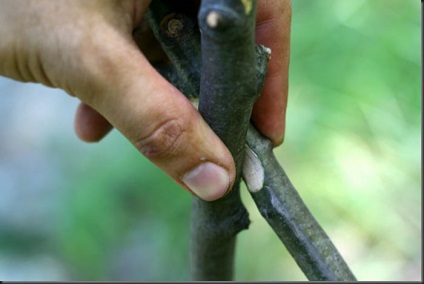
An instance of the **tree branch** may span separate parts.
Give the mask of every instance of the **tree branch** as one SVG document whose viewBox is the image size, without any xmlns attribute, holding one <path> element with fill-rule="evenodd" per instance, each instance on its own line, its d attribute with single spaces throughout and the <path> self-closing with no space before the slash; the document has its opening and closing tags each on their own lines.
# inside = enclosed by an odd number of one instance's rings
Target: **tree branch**
<svg viewBox="0 0 424 284">
<path fill-rule="evenodd" d="M 356 281 L 355 277 L 327 235 L 317 222 L 304 203 L 272 152 L 272 143 L 261 135 L 252 125 L 247 136 L 248 151 L 255 153 L 249 155 L 249 164 L 254 164 L 254 169 L 250 171 L 256 174 L 263 171 L 264 178 L 262 186 L 250 185 L 246 182 L 250 192 L 261 214 L 267 221 L 284 244 L 301 269 L 310 280 L 327 281 Z M 245 177 L 246 180 L 252 177 Z"/>
<path fill-rule="evenodd" d="M 214 202 L 207 202 L 193 197 L 192 216 L 191 257 L 192 279 L 197 280 L 231 280 L 233 276 L 234 249 L 237 233 L 249 226 L 248 213 L 240 199 L 239 190 L 246 135 L 253 103 L 259 95 L 256 77 L 256 70 L 251 66 L 256 66 L 256 57 L 254 41 L 255 13 L 255 1 L 247 1 L 250 5 L 246 10 L 245 1 L 240 0 L 214 1 L 203 0 L 198 17 L 198 24 L 202 31 L 201 42 L 201 66 L 199 110 L 204 118 L 225 144 L 232 154 L 236 164 L 236 175 L 233 189 L 223 198 Z M 199 74 L 198 61 L 192 60 L 198 57 L 200 49 L 196 46 L 197 34 L 193 30 L 194 26 L 187 15 L 172 13 L 172 3 L 153 1 L 146 17 L 156 36 L 173 64 L 173 69 L 162 69 L 163 74 L 171 78 L 178 88 L 191 96 L 196 93 L 198 78 L 192 75 Z M 175 33 L 169 25 L 170 21 L 174 21 L 181 33 Z M 224 69 L 225 75 L 221 76 Z"/>
<path fill-rule="evenodd" d="M 230 29 L 237 27 L 237 23 L 228 27 L 226 20 L 222 23 L 231 30 L 224 30 L 229 40 L 223 40 L 213 32 L 201 29 L 207 38 L 202 47 L 203 65 L 202 88 L 200 82 L 200 39 L 199 30 L 194 15 L 177 13 L 170 1 L 153 0 L 147 19 L 162 47 L 170 59 L 173 66 L 156 66 L 162 75 L 166 78 L 196 104 L 200 88 L 202 92 L 201 112 L 205 113 L 205 118 L 228 145 L 234 156 L 237 164 L 237 180 L 238 182 L 244 150 L 244 137 L 235 126 L 245 133 L 246 115 L 250 116 L 251 107 L 264 82 L 270 51 L 262 46 L 256 46 L 256 65 L 250 49 L 245 57 L 239 56 L 245 52 L 238 49 L 241 44 L 229 39 L 240 36 Z M 251 124 L 247 132 L 246 156 L 243 171 L 244 179 L 260 212 L 283 242 L 309 280 L 342 280 L 353 281 L 355 278 L 331 241 L 313 217 L 289 180 L 286 174 L 273 155 L 271 142 L 259 134 Z M 233 257 L 235 242 L 235 236 L 239 231 L 248 227 L 248 214 L 240 200 L 237 181 L 231 193 L 225 198 L 215 202 L 204 202 L 198 199 L 193 200 L 192 229 L 192 272 L 194 280 L 230 280 L 233 272 Z M 223 11 L 233 20 L 233 11 L 221 7 L 223 1 L 204 1 L 208 3 L 202 8 L 200 22 L 205 24 L 208 15 L 218 7 L 219 12 Z M 168 27 L 162 23 L 174 18 L 182 22 L 183 32 L 171 39 Z M 246 105 L 239 98 L 236 92 L 243 91 L 249 93 Z M 218 94 L 220 103 L 215 107 L 210 107 L 209 103 L 215 106 L 215 99 L 207 96 Z M 237 77 L 238 70 L 247 70 L 241 77 Z M 229 79 L 230 84 L 220 81 Z M 242 40 L 251 42 L 251 38 Z M 212 46 L 205 46 L 207 41 Z M 227 127 L 233 130 L 228 132 Z M 247 3 L 251 1 L 241 1 Z"/>
<path fill-rule="evenodd" d="M 237 232 L 247 228 L 249 223 L 248 214 L 240 199 L 239 188 L 247 130 L 253 105 L 258 95 L 255 77 L 256 73 L 252 66 L 256 66 L 254 43 L 255 11 L 254 0 L 252 8 L 247 13 L 241 0 L 212 1 L 203 0 L 201 6 L 198 18 L 201 34 L 202 65 L 199 104 L 199 110 L 203 117 L 231 152 L 236 164 L 236 175 L 233 188 L 227 196 L 215 202 L 206 202 L 197 198 L 193 198 L 192 217 L 191 262 L 192 276 L 193 280 L 232 280 L 233 274 L 234 252 Z"/>
</svg>

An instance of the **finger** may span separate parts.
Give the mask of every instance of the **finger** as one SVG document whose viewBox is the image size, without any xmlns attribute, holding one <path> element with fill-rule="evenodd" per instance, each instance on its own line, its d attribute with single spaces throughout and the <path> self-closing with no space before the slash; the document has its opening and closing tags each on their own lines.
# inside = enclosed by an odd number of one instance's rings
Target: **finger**
<svg viewBox="0 0 424 284">
<path fill-rule="evenodd" d="M 254 106 L 252 117 L 253 122 L 260 132 L 271 139 L 275 146 L 282 143 L 284 139 L 285 125 L 285 119 L 288 91 L 288 75 L 290 44 L 291 8 L 291 0 L 275 0 L 273 1 L 258 1 L 258 5 L 256 35 L 256 43 L 264 45 L 272 49 L 271 58 L 265 84 L 260 97 Z"/>
<path fill-rule="evenodd" d="M 112 130 L 113 126 L 100 114 L 95 110 L 89 106 L 82 102 L 78 107 L 75 117 L 74 126 L 75 131 L 78 137 L 82 140 L 88 142 L 98 142 Z"/>
<path fill-rule="evenodd" d="M 234 182 L 235 168 L 233 159 L 227 148 L 208 126 L 194 107 L 179 91 L 159 75 L 140 52 L 134 42 L 129 38 L 124 38 L 112 32 L 107 35 L 105 31 L 102 35 L 108 38 L 109 45 L 100 44 L 91 52 L 96 58 L 84 57 L 88 75 L 83 88 L 77 91 L 80 98 L 103 116 L 115 127 L 132 142 L 137 149 L 182 186 L 205 200 L 214 200 L 224 195 Z"/>
</svg>

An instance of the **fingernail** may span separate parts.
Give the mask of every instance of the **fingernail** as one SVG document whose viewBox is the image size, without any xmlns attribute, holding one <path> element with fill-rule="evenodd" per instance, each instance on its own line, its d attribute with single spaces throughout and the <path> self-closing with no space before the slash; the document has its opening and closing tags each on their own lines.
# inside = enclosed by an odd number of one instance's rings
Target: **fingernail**
<svg viewBox="0 0 424 284">
<path fill-rule="evenodd" d="M 230 176 L 228 172 L 223 168 L 211 162 L 207 162 L 200 165 L 185 175 L 182 180 L 190 189 L 194 193 L 200 198 L 207 201 L 212 201 L 224 196 L 229 188 L 230 184 Z"/>
</svg>

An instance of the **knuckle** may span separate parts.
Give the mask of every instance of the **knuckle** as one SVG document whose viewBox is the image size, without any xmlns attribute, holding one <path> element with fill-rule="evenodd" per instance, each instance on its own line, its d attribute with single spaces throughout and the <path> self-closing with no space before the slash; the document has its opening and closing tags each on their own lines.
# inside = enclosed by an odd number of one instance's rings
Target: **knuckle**
<svg viewBox="0 0 424 284">
<path fill-rule="evenodd" d="M 150 159 L 161 159 L 169 157 L 176 153 L 179 145 L 181 145 L 183 138 L 187 132 L 184 124 L 181 118 L 173 118 L 167 120 L 156 127 L 153 132 L 148 135 L 137 140 L 135 143 L 136 148 L 145 156 Z"/>
</svg>

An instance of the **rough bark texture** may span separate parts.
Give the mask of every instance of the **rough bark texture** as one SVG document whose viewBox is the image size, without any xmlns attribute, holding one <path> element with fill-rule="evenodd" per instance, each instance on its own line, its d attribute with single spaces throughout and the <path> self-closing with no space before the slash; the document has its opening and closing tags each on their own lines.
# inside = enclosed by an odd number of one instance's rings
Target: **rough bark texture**
<svg viewBox="0 0 424 284">
<path fill-rule="evenodd" d="M 243 161 L 245 142 L 258 158 L 266 176 L 261 190 L 251 194 L 261 213 L 285 245 L 309 280 L 336 280 L 353 281 L 355 278 L 331 241 L 310 213 L 284 171 L 273 155 L 271 142 L 259 134 L 249 122 L 251 108 L 257 95 L 261 90 L 267 68 L 269 53 L 264 47 L 256 46 L 256 53 L 253 49 L 253 26 L 255 5 L 248 6 L 254 2 L 237 0 L 203 1 L 199 16 L 199 24 L 202 30 L 202 45 L 200 49 L 200 34 L 195 12 L 183 12 L 175 1 L 153 0 L 147 18 L 149 23 L 171 62 L 171 66 L 157 66 L 158 71 L 193 101 L 200 96 L 199 109 L 205 119 L 226 144 L 232 153 L 237 165 L 237 181 L 232 191 L 223 199 L 213 202 L 207 202 L 197 199 L 193 200 L 191 248 L 191 267 L 194 280 L 231 280 L 233 272 L 233 259 L 236 234 L 249 226 L 248 214 L 239 197 L 239 185 L 241 165 Z M 216 18 L 210 18 L 213 29 L 205 23 L 210 12 L 218 12 L 220 24 L 214 26 Z M 171 19 L 176 19 L 175 26 L 168 24 Z"/>
</svg>

